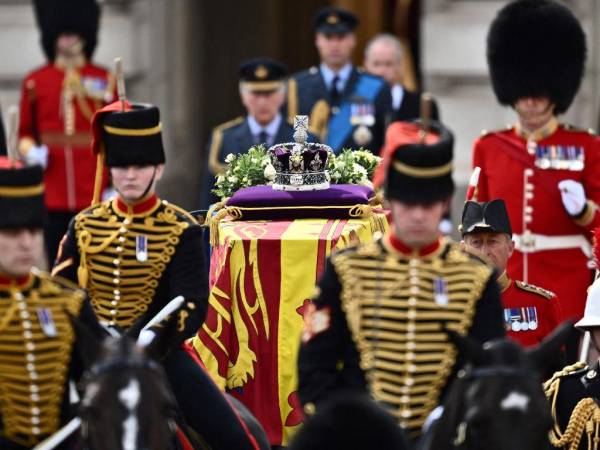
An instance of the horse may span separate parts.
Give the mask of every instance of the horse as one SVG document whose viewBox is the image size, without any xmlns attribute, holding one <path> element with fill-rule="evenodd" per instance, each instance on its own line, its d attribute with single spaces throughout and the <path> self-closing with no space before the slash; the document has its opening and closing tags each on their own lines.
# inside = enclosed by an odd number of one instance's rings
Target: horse
<svg viewBox="0 0 600 450">
<path fill-rule="evenodd" d="M 177 322 L 171 319 L 156 333 L 156 337 L 142 346 L 129 331 L 106 338 L 101 344 L 85 325 L 72 317 L 82 357 L 87 370 L 80 384 L 82 396 L 78 409 L 78 417 L 67 426 L 68 432 L 59 431 L 60 441 L 53 437 L 38 447 L 48 450 L 60 447 L 76 450 L 222 450 L 211 446 L 193 430 L 186 426 L 168 382 L 164 369 L 158 361 L 166 356 L 169 346 L 169 328 Z M 270 450 L 270 445 L 262 426 L 242 404 L 227 394 L 223 394 L 249 436 L 248 448 L 259 450 Z M 71 434 L 66 445 L 62 442 L 67 433 Z M 210 409 L 211 405 L 207 403 L 205 407 Z M 79 427 L 79 433 L 74 432 Z"/>
<path fill-rule="evenodd" d="M 505 339 L 494 340 L 481 345 L 472 339 L 463 337 L 452 331 L 446 330 L 467 364 L 458 373 L 450 387 L 444 402 L 441 415 L 423 436 L 417 447 L 421 450 L 545 450 L 551 448 L 548 437 L 552 422 L 550 408 L 542 388 L 542 370 L 559 350 L 562 343 L 572 328 L 572 323 L 565 323 L 535 349 L 526 350 L 516 343 Z"/>
<path fill-rule="evenodd" d="M 168 387 L 166 376 L 161 366 L 130 338 L 108 338 L 104 343 L 98 361 L 92 366 L 83 383 L 84 392 L 79 411 L 81 422 L 81 440 L 85 449 L 153 450 L 178 450 L 186 447 L 191 450 L 209 449 L 208 445 L 196 436 L 192 437 L 185 429 L 174 398 Z"/>
</svg>

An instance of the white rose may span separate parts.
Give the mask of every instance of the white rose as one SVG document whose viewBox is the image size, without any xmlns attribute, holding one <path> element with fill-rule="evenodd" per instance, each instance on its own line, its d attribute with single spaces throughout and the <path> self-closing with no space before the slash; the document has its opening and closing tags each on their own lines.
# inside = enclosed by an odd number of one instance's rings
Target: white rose
<svg viewBox="0 0 600 450">
<path fill-rule="evenodd" d="M 268 180 L 274 180 L 276 173 L 276 171 L 273 165 L 269 163 L 269 164 L 266 165 L 264 171 L 264 177 Z"/>
<path fill-rule="evenodd" d="M 231 176 L 227 178 L 230 183 L 234 183 L 238 182 L 238 177 L 236 176 Z"/>
<path fill-rule="evenodd" d="M 353 170 L 357 173 L 361 175 L 363 177 L 367 177 L 367 172 L 365 168 L 361 165 L 357 163 L 354 163 L 353 166 Z"/>
<path fill-rule="evenodd" d="M 359 185 L 368 186 L 366 187 L 373 188 L 373 185 L 371 181 L 366 178 L 361 178 L 358 182 Z"/>
<path fill-rule="evenodd" d="M 226 156 L 225 161 L 225 163 L 230 163 L 235 159 L 235 155 L 231 153 L 230 153 Z"/>
</svg>

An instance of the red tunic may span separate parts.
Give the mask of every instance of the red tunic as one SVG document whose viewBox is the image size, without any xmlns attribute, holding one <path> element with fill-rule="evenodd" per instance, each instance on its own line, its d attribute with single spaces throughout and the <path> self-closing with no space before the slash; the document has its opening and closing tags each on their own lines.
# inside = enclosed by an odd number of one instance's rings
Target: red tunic
<svg viewBox="0 0 600 450">
<path fill-rule="evenodd" d="M 41 143 L 47 145 L 49 150 L 48 163 L 44 176 L 46 203 L 50 211 L 67 211 L 76 212 L 90 205 L 92 199 L 96 165 L 96 158 L 90 150 L 91 137 L 90 122 L 93 112 L 112 100 L 114 93 L 114 82 L 108 71 L 89 62 L 74 72 L 74 76 L 67 80 L 63 69 L 53 64 L 48 64 L 30 73 L 23 81 L 21 94 L 19 136 L 21 149 L 31 144 L 34 137 L 34 129 L 32 125 L 32 111 L 29 94 L 26 88 L 31 79 L 34 83 L 37 108 L 37 125 Z M 67 130 L 69 122 L 74 126 Z M 71 101 L 65 100 L 70 95 Z"/>
<path fill-rule="evenodd" d="M 561 323 L 561 313 L 558 298 L 551 292 L 523 282 L 511 280 L 504 271 L 498 281 L 501 291 L 502 302 L 504 310 L 504 318 L 506 330 L 509 337 L 525 347 L 537 345 Z"/>
<path fill-rule="evenodd" d="M 572 318 L 579 319 L 583 314 L 587 288 L 593 279 L 589 264 L 591 255 L 590 242 L 592 229 L 600 224 L 600 215 L 596 207 L 600 200 L 600 142 L 597 137 L 586 131 L 578 130 L 553 122 L 534 136 L 529 136 L 529 142 L 516 127 L 483 135 L 474 143 L 473 166 L 481 166 L 478 201 L 487 201 L 499 198 L 505 200 L 516 243 L 516 249 L 508 264 L 508 272 L 525 282 L 544 287 L 556 293 L 561 300 L 561 308 L 565 319 Z M 566 179 L 572 179 L 583 184 L 588 202 L 586 213 L 576 220 L 568 215 L 562 204 L 558 183 Z"/>
</svg>

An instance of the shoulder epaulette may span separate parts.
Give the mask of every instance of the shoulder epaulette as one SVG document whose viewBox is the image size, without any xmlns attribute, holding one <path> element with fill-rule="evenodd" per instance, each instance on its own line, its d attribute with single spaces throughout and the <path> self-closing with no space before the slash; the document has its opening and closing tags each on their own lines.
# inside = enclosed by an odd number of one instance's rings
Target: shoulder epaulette
<svg viewBox="0 0 600 450">
<path fill-rule="evenodd" d="M 513 127 L 512 125 L 508 124 L 503 128 L 496 129 L 492 130 L 489 130 L 483 129 L 480 134 L 480 137 L 483 137 L 494 134 L 499 133 L 505 132 L 512 129 Z"/>
<path fill-rule="evenodd" d="M 228 129 L 232 128 L 242 123 L 245 118 L 241 116 L 221 124 L 213 128 L 212 132 L 211 145 L 209 151 L 209 157 L 208 161 L 209 169 L 215 175 L 225 169 L 225 165 L 219 161 L 219 155 L 223 137 L 223 132 Z"/>
<path fill-rule="evenodd" d="M 244 118 L 243 116 L 240 116 L 236 118 L 220 124 L 213 128 L 213 132 L 221 131 L 221 132 L 232 127 L 237 125 L 243 122 Z"/>
<path fill-rule="evenodd" d="M 198 224 L 198 222 L 196 218 L 186 210 L 174 204 L 167 202 L 164 200 L 162 201 L 167 203 L 164 203 L 169 206 L 184 217 L 191 223 L 194 224 Z"/>
<path fill-rule="evenodd" d="M 571 365 L 566 366 L 562 370 L 554 372 L 551 378 L 544 383 L 544 387 L 549 386 L 557 379 L 583 372 L 588 369 L 588 365 L 585 362 L 579 361 Z"/>
<path fill-rule="evenodd" d="M 554 293 L 550 291 L 528 283 L 519 280 L 515 280 L 515 285 L 522 290 L 534 293 L 544 297 L 548 299 L 551 299 L 555 297 Z"/>
<path fill-rule="evenodd" d="M 306 78 L 311 77 L 318 74 L 320 69 L 316 66 L 309 67 L 311 68 L 296 73 L 291 76 L 290 79 L 297 80 L 305 79 Z"/>
<path fill-rule="evenodd" d="M 49 282 L 59 286 L 60 288 L 72 291 L 79 292 L 83 295 L 84 291 L 75 283 L 67 279 L 60 276 L 53 276 L 43 271 L 37 271 L 36 274 L 43 282 Z"/>
<path fill-rule="evenodd" d="M 78 216 L 89 215 L 95 213 L 93 212 L 100 208 L 105 209 L 109 207 L 112 200 L 110 198 L 109 200 L 105 200 L 101 202 L 94 205 L 89 206 L 81 210 L 77 215 Z"/>
<path fill-rule="evenodd" d="M 561 124 L 562 128 L 566 131 L 584 133 L 590 134 L 595 136 L 597 134 L 595 130 L 591 128 L 582 128 L 578 127 L 568 124 Z"/>
</svg>

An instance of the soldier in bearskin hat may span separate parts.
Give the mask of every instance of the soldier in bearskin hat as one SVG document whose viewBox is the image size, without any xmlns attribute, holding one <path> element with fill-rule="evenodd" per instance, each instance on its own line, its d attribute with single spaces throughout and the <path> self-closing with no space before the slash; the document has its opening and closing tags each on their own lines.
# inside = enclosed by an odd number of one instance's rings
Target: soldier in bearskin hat
<svg viewBox="0 0 600 450">
<path fill-rule="evenodd" d="M 499 198 L 488 202 L 467 201 L 463 209 L 462 222 L 459 228 L 463 239 L 462 243 L 466 248 L 481 252 L 494 264 L 498 274 L 498 279 L 504 311 L 504 322 L 508 336 L 526 347 L 537 345 L 561 323 L 561 315 L 557 297 L 551 292 L 536 286 L 517 280 L 511 279 L 507 272 L 507 263 L 514 250 L 514 243 L 512 239 L 512 230 L 506 209 L 504 201 Z"/>
<path fill-rule="evenodd" d="M 15 168 L 4 156 L 0 160 L 0 428 L 0 447 L 4 450 L 21 450 L 30 449 L 60 428 L 73 414 L 69 399 L 69 381 L 81 378 L 84 367 L 81 353 L 75 350 L 77 343 L 69 315 L 77 317 L 100 336 L 102 332 L 83 290 L 63 279 L 51 279 L 49 275 L 34 268 L 34 264 L 43 257 L 43 228 L 46 216 L 41 166 Z"/>
<path fill-rule="evenodd" d="M 421 139 L 417 137 L 384 153 L 384 193 L 391 206 L 393 225 L 388 233 L 372 242 L 340 251 L 330 256 L 309 310 L 305 315 L 305 326 L 299 360 L 299 394 L 305 410 L 309 414 L 334 392 L 341 389 L 369 390 L 376 400 L 386 406 L 412 438 L 417 438 L 428 415 L 439 402 L 441 395 L 452 376 L 456 361 L 456 352 L 443 330 L 445 326 L 483 342 L 504 335 L 500 298 L 494 270 L 478 257 L 463 251 L 459 244 L 440 237 L 439 224 L 448 207 L 454 188 L 452 177 L 453 137 L 441 124 L 434 122 L 433 130 Z"/>
<path fill-rule="evenodd" d="M 90 121 L 94 112 L 112 100 L 115 88 L 114 79 L 107 70 L 92 63 L 91 59 L 96 48 L 100 11 L 96 0 L 35 0 L 34 5 L 37 21 L 41 34 L 41 45 L 47 60 L 46 64 L 27 75 L 23 81 L 20 101 L 19 150 L 28 164 L 40 164 L 44 169 L 48 218 L 44 231 L 47 257 L 51 267 L 61 238 L 64 234 L 71 218 L 80 210 L 91 204 L 96 160 L 89 150 L 91 140 Z"/>
<path fill-rule="evenodd" d="M 170 386 L 188 424 L 214 448 L 252 448 L 249 436 L 218 388 L 185 348 L 184 341 L 195 334 L 202 325 L 208 305 L 208 284 L 201 229 L 193 217 L 183 209 L 157 197 L 154 187 L 163 174 L 165 159 L 158 107 L 146 104 L 133 104 L 121 99 L 96 112 L 92 121 L 94 153 L 99 157 L 94 200 L 99 198 L 103 165 L 108 168 L 117 197 L 84 209 L 72 221 L 60 247 L 53 275 L 61 275 L 76 282 L 88 291 L 92 306 L 98 318 L 108 326 L 128 330 L 133 337 L 160 311 L 172 300 L 180 296 L 185 300 L 178 312 L 177 333 L 172 337 L 170 351 L 163 362 Z"/>
<path fill-rule="evenodd" d="M 589 232 L 600 223 L 600 215 L 596 204 L 600 201 L 600 189 L 598 139 L 590 132 L 559 123 L 557 117 L 567 110 L 579 88 L 583 76 L 586 53 L 585 35 L 579 22 L 567 7 L 555 0 L 523 0 L 511 2 L 500 11 L 490 27 L 487 43 L 487 56 L 493 88 L 499 102 L 514 109 L 517 115 L 517 123 L 507 129 L 483 134 L 474 144 L 473 165 L 479 166 L 486 175 L 479 185 L 479 200 L 486 201 L 496 198 L 504 199 L 514 234 L 515 252 L 508 264 L 508 270 L 515 278 L 552 290 L 560 298 L 562 311 L 566 319 L 578 319 L 582 316 L 586 289 L 593 277 L 588 265 L 591 255 Z M 574 360 L 576 353 L 576 341 L 570 339 L 568 357 Z M 564 282 L 565 273 L 569 275 L 569 283 Z"/>
</svg>

